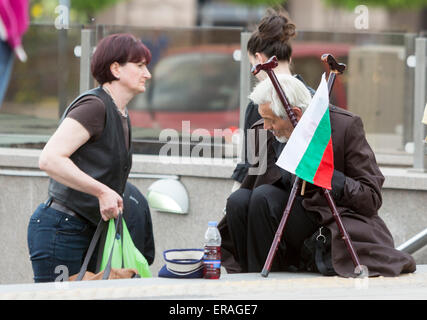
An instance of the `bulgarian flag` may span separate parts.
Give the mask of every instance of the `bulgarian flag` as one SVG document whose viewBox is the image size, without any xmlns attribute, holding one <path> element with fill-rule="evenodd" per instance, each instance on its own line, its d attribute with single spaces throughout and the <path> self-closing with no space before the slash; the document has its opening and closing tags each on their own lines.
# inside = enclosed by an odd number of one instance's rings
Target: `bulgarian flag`
<svg viewBox="0 0 427 320">
<path fill-rule="evenodd" d="M 279 157 L 276 164 L 287 171 L 296 175 L 300 178 L 313 184 L 331 190 L 331 181 L 334 169 L 332 141 L 331 136 L 331 129 L 329 111 L 329 94 L 325 74 L 323 74 L 320 84 L 311 102 L 298 123 Z"/>
</svg>

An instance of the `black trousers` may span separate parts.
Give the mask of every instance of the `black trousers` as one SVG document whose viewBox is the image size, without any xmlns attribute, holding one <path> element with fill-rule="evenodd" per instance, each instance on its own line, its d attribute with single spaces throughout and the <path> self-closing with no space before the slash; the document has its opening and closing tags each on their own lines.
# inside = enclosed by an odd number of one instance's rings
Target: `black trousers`
<svg viewBox="0 0 427 320">
<path fill-rule="evenodd" d="M 262 185 L 252 190 L 240 188 L 227 198 L 226 211 L 227 223 L 234 245 L 237 256 L 235 257 L 241 266 L 243 272 L 260 272 L 263 267 L 288 200 L 290 192 L 274 185 Z M 285 227 L 279 247 L 272 265 L 271 271 L 287 270 L 291 266 L 299 267 L 299 253 L 304 240 L 313 234 L 320 226 L 316 221 L 314 213 L 306 211 L 302 205 L 303 197 L 297 196 Z"/>
</svg>

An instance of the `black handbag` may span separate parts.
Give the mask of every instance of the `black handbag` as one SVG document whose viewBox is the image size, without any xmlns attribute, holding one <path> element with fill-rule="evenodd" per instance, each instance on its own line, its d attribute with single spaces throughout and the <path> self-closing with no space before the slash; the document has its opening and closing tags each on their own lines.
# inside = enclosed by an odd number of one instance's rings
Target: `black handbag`
<svg viewBox="0 0 427 320">
<path fill-rule="evenodd" d="M 318 272 L 326 276 L 330 276 L 337 275 L 334 269 L 332 264 L 331 247 L 331 234 L 328 228 L 320 227 L 314 234 L 305 240 L 302 246 L 300 254 L 300 269 L 311 272 Z"/>
</svg>

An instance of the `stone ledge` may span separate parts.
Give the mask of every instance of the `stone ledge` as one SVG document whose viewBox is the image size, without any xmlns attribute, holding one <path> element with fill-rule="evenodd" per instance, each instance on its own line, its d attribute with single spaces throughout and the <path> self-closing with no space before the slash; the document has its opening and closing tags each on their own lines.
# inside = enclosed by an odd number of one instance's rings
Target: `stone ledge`
<svg viewBox="0 0 427 320">
<path fill-rule="evenodd" d="M 408 168 L 380 168 L 382 172 L 386 179 L 383 188 L 395 189 L 416 190 L 422 190 L 427 191 L 427 173 L 419 172 L 415 172 Z"/>
<path fill-rule="evenodd" d="M 202 177 L 223 178 L 229 178 L 231 175 L 238 161 L 235 159 L 218 159 L 170 157 L 163 159 L 153 155 L 134 155 L 132 169 L 131 173 L 137 174 L 141 173 L 146 174 L 173 175 Z M 16 169 L 38 170 L 38 158 L 40 154 L 41 150 L 8 148 L 0 148 L 0 168 L 7 169 L 13 168 Z"/>
<path fill-rule="evenodd" d="M 132 168 L 132 172 L 139 173 L 168 174 L 186 176 L 221 178 L 230 178 L 235 167 L 238 162 L 236 159 L 225 159 L 203 158 L 175 157 L 169 157 L 166 159 L 160 159 L 159 156 L 139 155 L 134 155 Z"/>
<path fill-rule="evenodd" d="M 41 152 L 40 150 L 30 149 L 1 148 L 0 149 L 0 167 L 4 167 L 36 169 L 38 169 L 38 159 Z"/>
<path fill-rule="evenodd" d="M 258 273 L 232 274 L 223 274 L 219 280 L 191 279 L 176 279 L 156 278 L 88 281 L 9 285 L 0 285 L 0 300 L 9 300 L 34 299 L 38 300 L 53 299 L 67 300 L 72 299 L 203 299 L 211 300 L 257 299 L 281 300 L 302 299 L 424 299 L 427 286 L 427 265 L 418 265 L 415 273 L 401 275 L 397 277 L 380 277 L 360 279 L 333 277 L 324 277 L 319 274 L 305 273 L 271 272 L 268 278 L 264 278 Z"/>
<path fill-rule="evenodd" d="M 177 176 L 207 177 L 223 179 L 229 179 L 238 161 L 235 159 L 220 159 L 190 158 L 170 157 L 166 159 L 161 159 L 157 156 L 149 155 L 134 155 L 133 160 L 133 165 L 131 173 L 137 177 L 140 173 L 142 178 L 145 174 Z M 399 189 L 427 191 L 427 173 L 421 172 L 414 172 L 409 168 L 387 167 L 380 167 L 386 179 L 383 187 L 390 189 Z M 38 171 L 38 158 L 41 150 L 6 148 L 0 148 L 0 166 L 3 170 L 2 174 L 6 174 L 4 170 L 8 170 L 10 175 L 12 169 L 21 170 Z"/>
</svg>

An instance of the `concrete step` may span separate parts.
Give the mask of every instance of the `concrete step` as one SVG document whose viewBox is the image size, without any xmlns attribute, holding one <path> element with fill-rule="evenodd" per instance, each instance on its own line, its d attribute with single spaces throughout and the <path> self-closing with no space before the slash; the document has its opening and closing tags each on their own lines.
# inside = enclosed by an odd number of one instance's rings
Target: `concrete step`
<svg viewBox="0 0 427 320">
<path fill-rule="evenodd" d="M 104 299 L 193 300 L 297 300 L 302 299 L 307 300 L 361 299 L 365 300 L 388 299 L 420 299 L 424 300 L 427 296 L 427 265 L 418 265 L 415 273 L 401 275 L 397 277 L 379 277 L 359 279 L 337 277 L 326 277 L 311 273 L 271 272 L 267 278 L 262 277 L 259 273 L 233 274 L 223 274 L 219 280 L 151 278 L 139 279 L 87 281 L 79 282 L 63 282 L 34 284 L 0 285 L 0 299 L 17 299 L 42 300 L 49 299 L 62 300 L 77 299 L 81 300 Z"/>
</svg>

